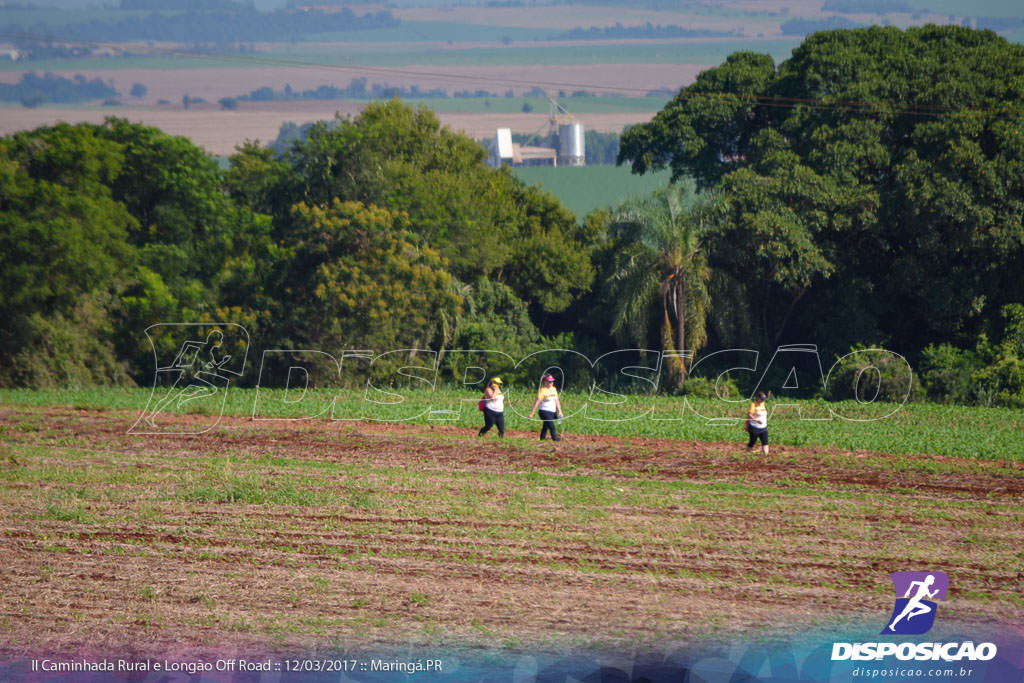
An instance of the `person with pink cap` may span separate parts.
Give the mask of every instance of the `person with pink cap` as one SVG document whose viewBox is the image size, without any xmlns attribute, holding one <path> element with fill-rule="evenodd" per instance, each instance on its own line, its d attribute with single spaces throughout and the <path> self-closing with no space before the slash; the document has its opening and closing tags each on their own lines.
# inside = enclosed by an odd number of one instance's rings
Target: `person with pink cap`
<svg viewBox="0 0 1024 683">
<path fill-rule="evenodd" d="M 556 429 L 555 420 L 563 418 L 558 392 L 554 385 L 555 379 L 551 374 L 544 376 L 534 404 L 529 415 L 532 420 L 535 411 L 543 421 L 540 437 L 541 440 L 545 440 L 547 432 L 550 432 L 553 441 L 560 441 Z"/>
</svg>

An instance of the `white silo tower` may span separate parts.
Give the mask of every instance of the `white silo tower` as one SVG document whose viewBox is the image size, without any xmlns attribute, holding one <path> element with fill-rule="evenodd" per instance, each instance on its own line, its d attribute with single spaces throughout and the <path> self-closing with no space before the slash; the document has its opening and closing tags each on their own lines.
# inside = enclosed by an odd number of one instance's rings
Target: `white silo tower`
<svg viewBox="0 0 1024 683">
<path fill-rule="evenodd" d="M 557 165 L 585 166 L 585 133 L 583 124 L 579 121 L 551 96 L 549 94 L 548 98 L 551 105 L 551 111 L 550 115 L 552 131 L 557 134 Z"/>
<path fill-rule="evenodd" d="M 569 166 L 585 166 L 585 138 L 583 124 L 579 122 L 563 123 L 558 127 L 558 164 Z"/>
</svg>

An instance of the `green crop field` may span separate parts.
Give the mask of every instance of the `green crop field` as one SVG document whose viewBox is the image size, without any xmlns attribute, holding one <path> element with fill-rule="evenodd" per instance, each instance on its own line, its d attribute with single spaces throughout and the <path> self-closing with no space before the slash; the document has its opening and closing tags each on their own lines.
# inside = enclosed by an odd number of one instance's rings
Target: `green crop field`
<svg viewBox="0 0 1024 683">
<path fill-rule="evenodd" d="M 8 304 L 20 346 L 11 346 L 4 383 L 129 382 L 146 367 L 138 321 L 194 319 L 190 311 L 237 315 L 255 334 L 214 337 L 196 330 L 227 323 L 151 325 L 144 333 L 153 342 L 158 387 L 0 389 L 0 681 L 262 681 L 293 683 L 315 672 L 283 668 L 252 676 L 238 672 L 93 673 L 90 662 L 407 662 L 424 654 L 444 660 L 445 677 L 390 671 L 318 670 L 317 681 L 1017 680 L 1024 664 L 1024 410 L 912 402 L 787 399 L 786 391 L 830 397 L 839 384 L 800 382 L 773 358 L 762 374 L 724 359 L 684 388 L 712 396 L 712 375 L 731 365 L 728 400 L 655 392 L 671 386 L 647 352 L 595 362 L 563 349 L 514 358 L 458 349 L 477 343 L 519 348 L 540 333 L 583 349 L 607 349 L 613 340 L 596 327 L 606 310 L 631 292 L 573 299 L 565 313 L 546 313 L 542 276 L 582 273 L 573 256 L 608 253 L 602 240 L 561 245 L 568 228 L 549 230 L 525 211 L 508 213 L 510 257 L 492 267 L 482 263 L 503 250 L 466 231 L 466 241 L 407 236 L 405 217 L 356 211 L 266 216 L 261 194 L 209 172 L 179 141 L 113 122 L 103 136 L 21 135 L 10 144 L 14 214 L 30 235 L 104 216 L 139 239 L 77 249 L 91 233 L 72 229 L 61 262 L 22 239 L 21 259 L 42 275 Z M 503 97 L 537 86 L 568 91 L 560 100 L 591 132 L 642 121 L 669 100 L 643 96 L 673 86 L 740 49 L 787 58 L 800 39 L 777 39 L 779 24 L 829 16 L 820 4 L 758 5 L 755 13 L 714 3 L 555 4 L 543 8 L 554 21 L 530 25 L 530 3 L 418 0 L 379 6 L 412 17 L 399 28 L 317 36 L 241 54 L 189 56 L 176 47 L 152 56 L 0 64 L 4 81 L 20 70 L 84 72 L 148 87 L 131 116 L 163 116 L 167 130 L 184 118 L 198 143 L 249 127 L 272 139 L 281 121 L 326 115 L 338 104 L 245 101 L 236 113 L 216 110 L 220 98 L 260 88 L 370 82 L 495 91 L 496 96 L 405 101 L 450 114 L 439 119 L 483 138 L 498 125 L 546 133 L 546 98 Z M 909 300 L 880 295 L 901 274 L 932 271 L 916 262 L 835 262 L 835 277 L 853 276 L 856 317 L 830 328 L 830 348 L 881 337 L 919 359 L 924 385 L 936 396 L 942 370 L 979 391 L 955 395 L 1019 403 L 1019 394 L 993 390 L 1019 366 L 1020 296 L 1008 289 L 944 297 L 929 320 L 952 318 L 967 302 L 987 301 L 961 328 L 888 325 Z M 432 176 L 439 137 L 404 137 L 412 118 L 397 108 L 378 126 L 352 127 L 350 144 L 295 151 L 281 171 L 282 208 L 329 192 L 307 169 L 341 168 L 354 158 L 390 173 L 368 181 L 387 206 L 408 213 L 408 224 L 481 214 L 456 191 L 434 207 L 435 188 L 494 187 L 499 208 L 532 199 L 468 176 L 474 153 L 454 158 L 452 179 Z M 898 575 L 924 574 L 949 580 L 925 637 L 915 644 L 999 644 L 995 661 L 841 661 L 834 646 L 878 641 L 903 649 L 886 618 L 902 605 Z M 581 219 L 627 198 L 645 197 L 668 182 L 669 172 L 633 176 L 627 166 L 521 167 L 507 170 L 552 194 Z M 725 27 L 744 38 L 551 42 L 579 14 L 581 27 L 693 16 L 695 28 Z M 751 339 L 820 337 L 832 290 L 800 300 L 785 331 L 768 325 L 789 302 L 772 294 Z M 186 279 L 175 260 L 142 259 L 155 269 L 124 291 L 134 253 L 162 255 L 167 225 L 191 235 L 174 206 L 213 207 L 180 252 L 199 258 Z M 746 231 L 747 204 L 705 246 L 713 266 L 754 290 L 763 263 L 742 265 L 733 242 Z M 538 440 L 541 421 L 529 417 L 538 376 L 560 373 L 561 440 Z M 753 384 L 778 393 L 768 401 L 770 450 L 747 449 L 743 425 Z M 506 433 L 480 435 L 479 378 L 504 378 Z M 420 321 L 404 315 L 392 334 L 370 319 L 427 293 Z M 977 17 L 949 17 L 951 25 L 1020 13 L 1017 2 L 994 0 L 969 9 Z M 750 318 L 746 290 L 721 295 L 714 280 L 716 315 Z M 173 205 L 125 213 L 107 202 L 128 197 L 175 197 Z M 393 130 L 417 153 L 406 162 L 381 154 L 380 138 Z M 605 258 L 592 258 L 597 296 L 619 283 Z M 73 193 L 45 185 L 74 151 Z M 52 11 L 35 32 L 107 10 Z M 96 265 L 53 288 L 53 263 Z M 920 347 L 933 342 L 976 342 L 969 330 L 989 331 L 973 351 Z M 348 249 L 360 236 L 378 235 L 395 253 Z M 418 350 L 448 337 L 446 360 L 423 361 Z M 968 11 L 952 0 L 909 0 L 917 9 Z M 810 75 L 836 57 L 829 47 L 793 73 Z M 836 59 L 839 70 L 868 67 L 878 52 Z M 571 96 L 571 91 L 613 87 L 636 97 Z M 501 269 L 502 288 L 460 289 Z M 325 337 L 326 352 L 279 351 Z M 435 267 L 427 248 L 466 255 Z M 818 110 L 826 138 L 839 112 Z M 405 348 L 377 358 L 353 348 Z M 0 23 L 35 11 L 0 9 Z M 757 225 L 777 225 L 770 210 L 751 218 Z M 413 11 L 410 6 L 449 4 L 447 12 Z M 534 329 L 504 312 L 528 310 Z M 203 236 L 202 224 L 240 228 Z M 186 107 L 183 93 L 203 97 L 204 107 Z M 858 370 L 857 390 L 872 383 L 867 369 Z M 43 661 L 70 665 L 63 671 L 35 668 Z M 237 248 L 220 260 L 221 237 Z M 345 296 L 370 305 L 334 307 Z M 762 210 L 761 196 L 749 195 L 751 211 Z"/>
<path fill-rule="evenodd" d="M 386 45 L 358 42 L 341 44 L 329 50 L 320 45 L 281 45 L 272 50 L 252 55 L 193 55 L 177 50 L 159 52 L 149 56 L 136 56 L 98 61 L 87 58 L 33 61 L 28 65 L 34 71 L 96 69 L 153 69 L 210 68 L 270 66 L 327 68 L 364 66 L 395 67 L 534 65 L 553 66 L 572 64 L 718 64 L 735 51 L 751 49 L 772 55 L 776 62 L 788 58 L 800 40 L 745 40 L 738 39 L 703 43 L 660 43 L 565 46 L 538 44 L 530 47 L 450 48 L 425 47 L 416 43 Z M 2 62 L 0 70 L 25 71 L 26 63 Z"/>
<path fill-rule="evenodd" d="M 99 69 L 105 71 L 128 70 L 168 70 L 214 68 L 253 67 L 268 64 L 264 61 L 254 60 L 248 56 L 227 55 L 188 54 L 177 50 L 163 50 L 150 55 L 139 54 L 121 58 L 112 58 L 100 60 L 93 58 L 55 59 L 43 59 L 25 62 L 0 61 L 0 71 L 12 71 L 16 72 L 31 71 L 42 73 L 49 71 L 89 71 Z M 303 66 L 297 62 L 294 66 Z"/>
<path fill-rule="evenodd" d="M 670 170 L 639 176 L 632 174 L 628 166 L 591 165 L 580 167 L 517 167 L 513 169 L 514 174 L 529 185 L 537 184 L 554 195 L 581 220 L 591 210 L 609 207 L 625 199 L 650 195 L 656 189 L 667 184 L 671 176 Z"/>
<path fill-rule="evenodd" d="M 12 25 L 34 29 L 40 27 L 56 30 L 68 25 L 81 23 L 118 21 L 143 18 L 151 14 L 149 10 L 114 10 L 97 5 L 88 9 L 78 8 L 65 8 L 56 12 L 46 3 L 39 3 L 40 7 L 32 7 L 27 3 L 11 3 L 8 7 L 0 6 L 0 25 Z M 168 10 L 163 14 L 179 14 L 174 10 Z"/>
<path fill-rule="evenodd" d="M 231 390 L 225 403 L 196 401 L 185 414 L 162 412 L 151 432 L 130 430 L 151 394 L 138 389 L 0 391 L 0 548 L 6 569 L 0 592 L 0 660 L 102 651 L 203 660 L 225 650 L 240 656 L 360 656 L 373 646 L 389 652 L 472 650 L 490 657 L 490 668 L 519 653 L 611 653 L 733 637 L 772 639 L 813 625 L 827 642 L 842 628 L 876 632 L 892 605 L 890 572 L 910 565 L 946 569 L 958 592 L 932 637 L 949 638 L 963 627 L 977 639 L 1019 622 L 1023 605 L 1015 579 L 1024 568 L 1021 456 L 1011 449 L 1022 431 L 1020 412 L 911 404 L 887 419 L 866 423 L 806 422 L 778 413 L 770 420 L 775 445 L 770 457 L 743 452 L 738 422 L 717 428 L 695 414 L 742 414 L 742 402 L 724 410 L 715 402 L 629 396 L 618 405 L 600 405 L 566 392 L 562 443 L 537 442 L 535 424 L 512 412 L 506 438 L 479 438 L 475 392 L 407 392 L 404 404 L 368 403 L 363 392 L 316 390 L 302 397 L 277 391 Z M 429 410 L 461 406 L 454 421 L 431 421 Z M 857 406 L 803 404 L 802 409 L 854 412 Z M 511 390 L 508 406 L 516 412 L 523 408 Z M 401 422 L 366 422 L 368 414 Z"/>
<path fill-rule="evenodd" d="M 351 66 L 484 66 L 507 65 L 624 64 L 650 63 L 667 64 L 717 64 L 734 52 L 747 49 L 770 54 L 778 61 L 787 58 L 800 41 L 796 39 L 755 41 L 737 39 L 704 43 L 661 43 L 564 46 L 540 44 L 528 47 L 458 48 L 439 48 L 410 43 L 384 46 L 372 43 L 346 43 L 326 51 L 322 45 L 284 45 L 253 55 L 192 55 L 176 50 L 146 56 L 106 59 L 99 64 L 93 59 L 42 60 L 30 63 L 31 69 L 39 71 L 52 70 L 94 69 L 100 65 L 105 69 L 169 69 L 184 68 L 276 66 L 312 67 Z M 25 63 L 7 62 L 0 65 L 5 70 L 25 71 Z"/>
<path fill-rule="evenodd" d="M 770 421 L 772 440 L 780 446 L 870 451 L 898 455 L 931 454 L 961 458 L 1024 461 L 1019 437 L 1024 431 L 1024 416 L 1012 409 L 955 406 L 923 403 L 859 405 L 855 402 L 787 401 L 775 401 Z M 231 389 L 222 406 L 224 415 L 261 418 L 358 421 L 362 420 L 417 424 L 450 424 L 471 432 L 480 427 L 476 394 L 442 388 L 435 391 L 401 390 L 402 402 L 392 396 L 347 389 L 318 389 L 303 395 L 282 390 Z M 705 441 L 744 441 L 740 418 L 745 415 L 746 402 L 681 397 L 628 395 L 599 400 L 568 392 L 563 395 L 566 434 L 578 434 Z M 51 406 L 141 412 L 153 393 L 146 388 L 79 390 L 0 390 L 0 405 Z M 526 419 L 532 395 L 516 400 L 513 395 L 508 416 L 509 429 L 524 431 L 539 429 L 539 421 Z M 221 411 L 221 402 L 207 400 L 187 409 L 200 415 L 215 415 Z"/>
<path fill-rule="evenodd" d="M 705 42 L 647 42 L 640 44 L 589 44 L 585 46 L 544 45 L 474 48 L 435 49 L 412 44 L 384 47 L 369 44 L 347 46 L 343 52 L 324 52 L 316 46 L 297 45 L 281 47 L 269 54 L 276 57 L 311 61 L 320 64 L 396 66 L 420 65 L 424 66 L 507 65 L 618 64 L 652 63 L 665 64 L 719 64 L 735 51 L 748 50 L 771 54 L 777 62 L 788 58 L 801 39 L 755 40 L 738 38 L 734 40 L 720 40 Z"/>
<path fill-rule="evenodd" d="M 457 21 L 452 22 L 403 20 L 398 27 L 391 29 L 374 29 L 313 35 L 308 37 L 310 41 L 347 42 L 447 42 L 478 42 L 525 41 L 546 40 L 563 32 L 556 29 L 516 27 L 462 23 Z"/>
</svg>

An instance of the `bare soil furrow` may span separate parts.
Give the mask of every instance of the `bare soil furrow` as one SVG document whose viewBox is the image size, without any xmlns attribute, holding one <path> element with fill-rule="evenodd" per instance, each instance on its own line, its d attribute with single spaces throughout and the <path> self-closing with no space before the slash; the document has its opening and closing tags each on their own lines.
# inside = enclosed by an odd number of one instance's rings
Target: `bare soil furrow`
<svg viewBox="0 0 1024 683">
<path fill-rule="evenodd" d="M 144 646 L 150 651 L 322 647 L 335 643 L 451 641 L 492 643 L 508 637 L 523 643 L 598 637 L 630 643 L 794 627 L 810 619 L 883 620 L 892 606 L 889 572 L 932 567 L 948 573 L 957 593 L 944 608 L 965 624 L 1019 624 L 1024 616 L 1024 464 L 920 456 L 900 459 L 904 471 L 892 468 L 887 454 L 781 447 L 768 459 L 737 454 L 737 444 L 579 436 L 553 449 L 511 434 L 507 442 L 480 441 L 451 426 L 330 422 L 263 422 L 225 416 L 218 427 L 198 437 L 126 434 L 136 415 L 127 412 L 4 407 L 0 411 L 6 461 L 0 457 L 0 652 L 58 649 L 65 652 L 116 647 L 127 653 Z M 206 417 L 183 415 L 167 418 L 185 430 Z"/>
</svg>

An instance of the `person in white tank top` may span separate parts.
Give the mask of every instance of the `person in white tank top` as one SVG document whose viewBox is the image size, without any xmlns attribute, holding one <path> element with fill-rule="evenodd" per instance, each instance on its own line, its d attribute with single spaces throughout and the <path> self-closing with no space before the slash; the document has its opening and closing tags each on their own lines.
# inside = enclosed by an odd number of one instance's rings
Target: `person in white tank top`
<svg viewBox="0 0 1024 683">
<path fill-rule="evenodd" d="M 501 390 L 502 380 L 498 377 L 494 377 L 490 381 L 484 391 L 482 400 L 483 414 L 485 423 L 478 433 L 481 437 L 485 434 L 495 425 L 498 430 L 499 437 L 503 437 L 505 433 L 504 408 L 504 396 Z"/>
</svg>

